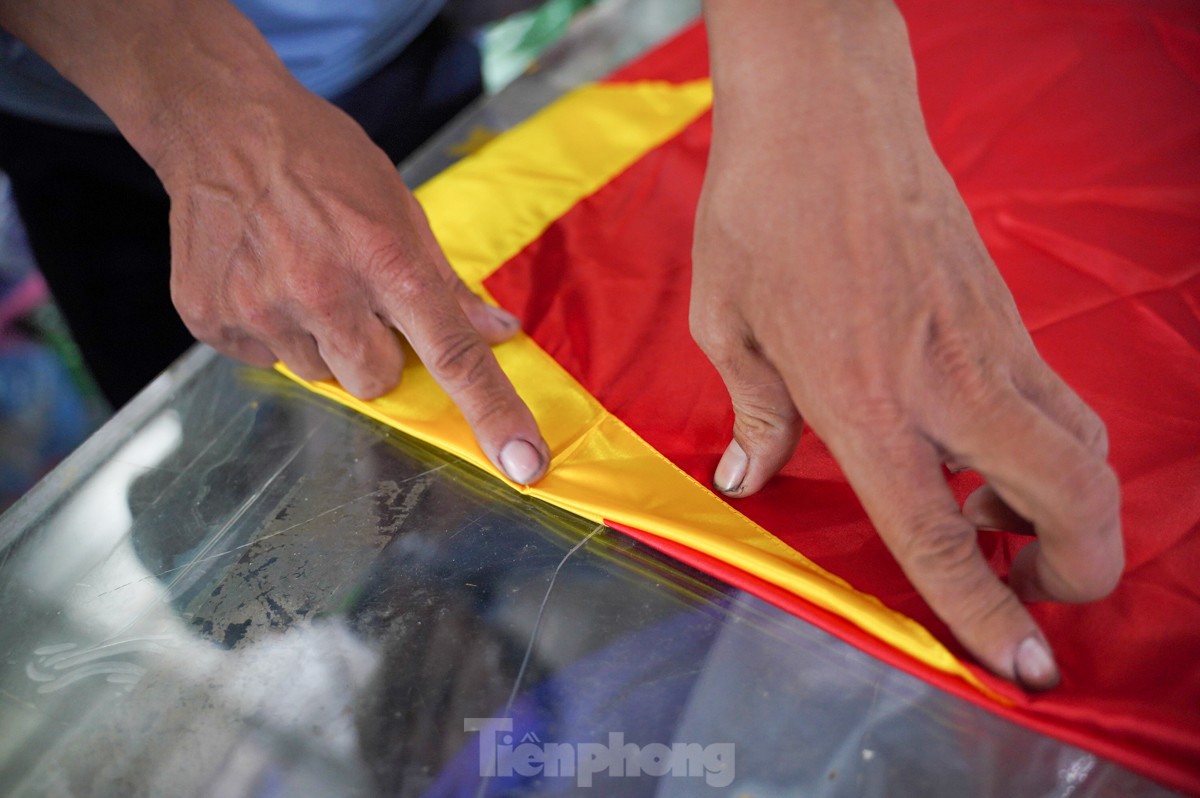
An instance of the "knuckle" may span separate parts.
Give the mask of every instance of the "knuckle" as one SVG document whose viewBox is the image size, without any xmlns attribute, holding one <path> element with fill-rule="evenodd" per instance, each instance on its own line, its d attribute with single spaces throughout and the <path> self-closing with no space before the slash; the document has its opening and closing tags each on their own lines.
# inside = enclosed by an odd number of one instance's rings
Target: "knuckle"
<svg viewBox="0 0 1200 798">
<path fill-rule="evenodd" d="M 276 310 L 272 303 L 268 302 L 262 295 L 251 292 L 241 292 L 235 300 L 234 304 L 239 315 L 250 325 L 256 328 L 263 328 L 271 326 L 274 321 Z"/>
<path fill-rule="evenodd" d="M 1065 506 L 1069 507 L 1074 516 L 1093 526 L 1112 523 L 1119 516 L 1119 484 L 1115 472 L 1103 461 L 1089 458 L 1075 463 L 1064 470 L 1060 479 L 1060 490 Z"/>
<path fill-rule="evenodd" d="M 251 281 L 235 281 L 223 288 L 226 311 L 223 318 L 213 320 L 222 324 L 228 329 L 238 329 L 250 332 L 253 336 L 270 339 L 276 339 L 280 337 L 285 326 L 281 317 L 280 309 L 268 296 L 266 292 L 258 288 Z M 213 311 L 216 315 L 220 311 L 214 307 Z"/>
<path fill-rule="evenodd" d="M 199 338 L 203 338 L 213 335 L 218 325 L 218 317 L 215 300 L 209 295 L 204 293 L 173 291 L 173 299 L 176 309 L 185 325 Z"/>
<path fill-rule="evenodd" d="M 951 387 L 954 401 L 962 403 L 969 408 L 983 408 L 992 404 L 995 398 L 993 383 L 982 363 L 972 360 L 969 356 L 956 354 L 945 356 L 939 369 L 947 385 Z"/>
<path fill-rule="evenodd" d="M 1109 595 L 1116 587 L 1124 571 L 1124 554 L 1123 547 L 1118 539 L 1115 546 L 1090 546 L 1084 551 L 1076 551 L 1068 561 L 1070 567 L 1064 570 L 1051 561 L 1043 559 L 1039 567 L 1041 581 L 1055 600 L 1067 603 L 1085 603 L 1101 599 Z"/>
<path fill-rule="evenodd" d="M 241 321 L 241 325 L 255 337 L 265 340 L 275 341 L 283 338 L 287 326 L 282 315 L 276 306 L 262 297 L 255 295 L 250 295 L 238 302 L 238 315 Z"/>
<path fill-rule="evenodd" d="M 1123 573 L 1123 558 L 1117 558 L 1110 563 L 1098 563 L 1074 575 L 1069 579 L 1060 579 L 1053 592 L 1056 600 L 1066 603 L 1087 603 L 1101 599 L 1109 595 L 1116 587 Z"/>
<path fill-rule="evenodd" d="M 431 280 L 428 275 L 422 274 L 413 269 L 401 268 L 390 272 L 386 280 L 387 291 L 392 298 L 403 307 L 412 308 L 422 308 L 431 304 L 435 294 L 445 295 L 446 286 L 435 278 Z"/>
<path fill-rule="evenodd" d="M 1082 425 L 1083 429 L 1083 442 L 1088 451 L 1093 453 L 1102 460 L 1106 460 L 1109 453 L 1109 439 L 1106 425 L 1097 414 L 1089 409 L 1084 414 Z"/>
<path fill-rule="evenodd" d="M 938 517 L 916 518 L 914 524 L 914 532 L 905 545 L 903 553 L 898 556 L 906 572 L 940 618 L 959 631 L 986 628 L 992 619 L 1020 606 L 1015 596 L 1001 585 L 982 560 L 975 537 L 960 519 L 942 514 Z"/>
<path fill-rule="evenodd" d="M 345 272 L 335 271 L 323 277 L 312 274 L 297 275 L 293 281 L 286 298 L 280 303 L 300 319 L 307 319 L 323 328 L 334 325 L 354 307 L 353 300 L 356 294 Z"/>
<path fill-rule="evenodd" d="M 720 344 L 723 336 L 717 334 L 718 325 L 713 323 L 712 314 L 694 304 L 689 311 L 688 321 L 691 337 L 710 359 L 714 359 L 720 352 L 722 348 Z"/>
<path fill-rule="evenodd" d="M 420 260 L 419 246 L 399 235 L 393 229 L 386 227 L 377 227 L 370 230 L 361 240 L 359 250 L 362 254 L 361 261 L 367 273 L 372 276 L 401 282 L 413 271 L 407 266 Z"/>
<path fill-rule="evenodd" d="M 940 583 L 956 583 L 973 570 L 977 554 L 975 537 L 968 533 L 965 521 L 941 510 L 931 510 L 910 519 L 910 534 L 904 538 L 898 554 L 908 569 L 921 574 L 927 579 Z"/>
<path fill-rule="evenodd" d="M 956 400 L 965 402 L 970 406 L 984 405 L 993 396 L 994 370 L 990 364 L 985 353 L 968 343 L 961 335 L 945 331 L 935 320 L 929 320 L 927 333 L 926 356 L 935 378 L 952 390 Z"/>
<path fill-rule="evenodd" d="M 861 456 L 876 458 L 895 467 L 910 467 L 921 439 L 916 430 L 915 423 L 899 400 L 885 392 L 840 394 L 832 407 L 813 406 L 805 409 L 805 419 L 834 451 L 857 452 Z"/>
<path fill-rule="evenodd" d="M 476 385 L 486 375 L 490 350 L 485 346 L 477 333 L 467 326 L 443 336 L 436 345 L 427 365 L 446 382 L 461 387 Z"/>
<path fill-rule="evenodd" d="M 790 438 L 795 425 L 799 418 L 799 414 L 792 405 L 772 404 L 742 398 L 734 400 L 733 407 L 735 414 L 736 430 L 740 437 L 753 441 L 774 441 L 784 438 Z"/>
<path fill-rule="evenodd" d="M 733 321 L 739 317 L 730 308 L 722 308 L 719 304 L 698 299 L 693 294 L 693 300 L 689 307 L 688 323 L 691 337 L 710 360 L 719 368 L 723 365 L 728 365 L 735 361 L 749 348 L 753 348 L 752 342 L 740 330 L 740 325 Z"/>
<path fill-rule="evenodd" d="M 297 282 L 291 290 L 291 299 L 304 314 L 324 318 L 332 314 L 338 305 L 338 293 L 328 284 L 322 284 L 314 280 L 303 280 Z"/>
</svg>

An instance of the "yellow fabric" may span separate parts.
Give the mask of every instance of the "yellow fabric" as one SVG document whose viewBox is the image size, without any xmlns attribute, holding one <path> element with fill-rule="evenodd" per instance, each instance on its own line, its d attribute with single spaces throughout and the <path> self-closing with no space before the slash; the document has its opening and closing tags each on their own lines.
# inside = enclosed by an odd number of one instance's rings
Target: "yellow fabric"
<svg viewBox="0 0 1200 798">
<path fill-rule="evenodd" d="M 846 618 L 878 638 L 937 669 L 958 676 L 1002 702 L 923 627 L 825 571 L 737 511 L 662 456 L 610 413 L 529 337 L 522 335 L 494 349 L 500 364 L 536 417 L 553 456 L 549 473 L 539 484 L 520 490 L 596 522 L 612 520 L 701 551 Z M 455 270 L 474 288 L 580 200 L 599 189 L 645 153 L 667 140 L 709 107 L 712 93 L 707 81 L 678 85 L 654 82 L 587 86 L 573 93 L 432 180 L 416 192 Z M 332 382 L 304 383 L 312 390 L 448 451 L 503 479 L 479 449 L 459 411 L 414 357 L 409 359 L 399 388 L 372 403 L 359 401 Z"/>
<path fill-rule="evenodd" d="M 484 279 L 533 240 L 582 198 L 595 192 L 647 152 L 673 136 L 711 105 L 711 84 L 706 80 L 679 85 L 662 82 L 587 85 L 570 93 L 529 120 L 484 146 L 476 155 L 457 163 L 415 191 L 426 210 L 434 233 L 456 271 L 468 285 L 478 292 Z"/>
</svg>

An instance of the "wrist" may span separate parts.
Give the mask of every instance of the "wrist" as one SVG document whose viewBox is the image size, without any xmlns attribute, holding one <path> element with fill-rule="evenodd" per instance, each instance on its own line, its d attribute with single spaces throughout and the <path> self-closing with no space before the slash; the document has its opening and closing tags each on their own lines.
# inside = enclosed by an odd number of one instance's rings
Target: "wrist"
<svg viewBox="0 0 1200 798">
<path fill-rule="evenodd" d="M 917 98 L 916 74 L 903 18 L 890 0 L 708 0 L 707 9 L 714 89 L 714 136 L 759 141 L 771 136 L 777 146 L 827 146 L 846 133 L 848 125 L 863 126 L 874 117 L 893 134 L 925 130 Z M 818 137 L 815 141 L 799 141 L 796 137 Z"/>
<path fill-rule="evenodd" d="M 923 171 L 935 160 L 917 94 L 916 73 L 903 17 L 889 0 L 708 0 L 714 88 L 713 138 L 708 175 L 731 173 L 767 185 L 836 187 L 840 190 L 885 184 L 905 196 L 921 190 Z"/>
<path fill-rule="evenodd" d="M 226 0 L 124 0 L 116 4 L 107 0 L 8 0 L 0 4 L 0 25 L 30 46 L 101 107 L 140 154 L 157 170 L 170 169 L 177 150 L 219 128 L 215 122 L 236 107 L 264 106 L 299 87 L 254 25 Z"/>
<path fill-rule="evenodd" d="M 307 95 L 250 22 L 236 12 L 223 31 L 214 31 L 210 22 L 182 28 L 188 33 L 170 42 L 148 43 L 131 54 L 130 77 L 123 97 L 112 103 L 110 114 L 125 137 L 167 184 L 176 173 L 206 169 L 204 161 L 227 149 L 251 151 L 277 136 L 284 117 L 298 95 Z"/>
</svg>

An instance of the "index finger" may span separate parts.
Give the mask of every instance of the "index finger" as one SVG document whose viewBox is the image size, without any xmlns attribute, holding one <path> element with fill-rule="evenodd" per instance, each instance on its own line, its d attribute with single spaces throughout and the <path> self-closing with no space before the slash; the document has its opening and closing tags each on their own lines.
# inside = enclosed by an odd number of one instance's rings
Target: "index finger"
<svg viewBox="0 0 1200 798">
<path fill-rule="evenodd" d="M 529 484 L 541 478 L 549 464 L 549 449 L 542 437 L 532 414 L 500 367 L 490 348 L 464 314 L 450 288 L 438 274 L 431 263 L 416 275 L 379 288 L 386 306 L 385 315 L 407 338 L 422 361 L 464 415 L 484 453 L 509 479 L 520 484 Z"/>
<path fill-rule="evenodd" d="M 1057 683 L 1058 673 L 1050 648 L 1034 620 L 1015 595 L 991 570 L 979 549 L 975 528 L 963 517 L 941 472 L 939 457 L 932 444 L 907 428 L 882 436 L 876 431 L 857 430 L 858 434 L 834 434 L 826 440 L 887 547 L 919 593 L 965 647 L 993 672 L 1033 689 L 1046 689 Z"/>
</svg>

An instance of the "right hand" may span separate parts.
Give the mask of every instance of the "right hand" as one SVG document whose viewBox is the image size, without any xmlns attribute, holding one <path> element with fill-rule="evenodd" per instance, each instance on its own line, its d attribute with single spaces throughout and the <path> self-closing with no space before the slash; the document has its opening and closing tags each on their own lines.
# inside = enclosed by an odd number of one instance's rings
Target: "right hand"
<svg viewBox="0 0 1200 798">
<path fill-rule="evenodd" d="M 349 392 L 368 400 L 395 386 L 404 357 L 394 330 L 403 334 L 465 416 L 486 456 L 515 482 L 527 484 L 540 478 L 549 464 L 549 451 L 529 410 L 516 393 L 487 346 L 517 334 L 517 319 L 474 296 L 452 272 L 432 235 L 423 213 L 389 160 L 351 119 L 298 83 L 256 27 L 229 1 L 167 2 L 160 0 L 8 0 L 0 4 L 0 26 L 32 47 L 101 107 L 160 178 L 171 199 L 172 297 L 184 321 L 196 337 L 231 356 L 265 367 L 280 359 L 307 380 L 335 376 Z"/>
<path fill-rule="evenodd" d="M 453 272 L 433 236 L 423 211 L 388 159 L 349 116 L 298 86 L 265 100 L 231 105 L 226 117 L 213 118 L 203 133 L 171 148 L 169 161 L 156 165 L 171 198 L 172 296 L 182 319 L 195 336 L 225 354 L 255 365 L 269 366 L 279 359 L 304 380 L 336 377 L 345 389 L 364 400 L 379 396 L 397 385 L 404 355 L 395 331 L 404 335 L 435 378 L 462 411 L 487 457 L 515 482 L 527 485 L 543 476 L 550 456 L 532 415 L 498 365 L 488 345 L 507 340 L 519 331 L 519 320 L 471 292 Z"/>
</svg>

